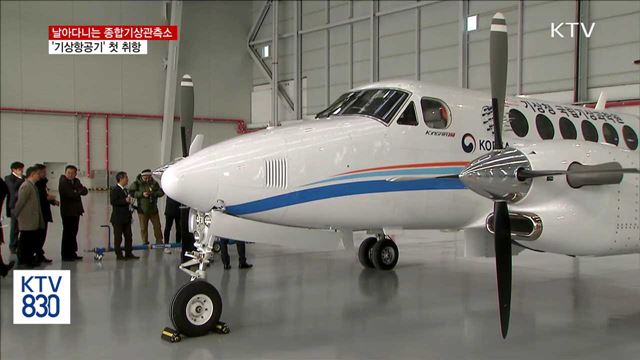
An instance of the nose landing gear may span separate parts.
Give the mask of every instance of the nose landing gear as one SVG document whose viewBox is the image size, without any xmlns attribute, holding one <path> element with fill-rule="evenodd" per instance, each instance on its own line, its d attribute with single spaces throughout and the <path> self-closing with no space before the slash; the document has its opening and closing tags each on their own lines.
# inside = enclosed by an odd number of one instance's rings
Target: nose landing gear
<svg viewBox="0 0 640 360">
<path fill-rule="evenodd" d="M 389 237 L 381 236 L 381 240 L 375 237 L 370 237 L 364 240 L 360 245 L 358 253 L 358 258 L 361 264 L 366 268 L 375 268 L 381 270 L 391 270 L 396 266 L 399 256 L 399 251 L 394 241 L 392 241 Z"/>
<path fill-rule="evenodd" d="M 212 260 L 215 249 L 215 237 L 209 230 L 211 223 L 210 213 L 197 212 L 192 210 L 189 215 L 189 230 L 194 236 L 194 251 L 186 252 L 185 256 L 191 258 L 178 267 L 191 277 L 191 281 L 180 288 L 175 294 L 170 306 L 170 317 L 173 324 L 179 333 L 192 337 L 204 335 L 212 331 L 223 333 L 228 333 L 228 326 L 221 327 L 220 319 L 222 308 L 222 299 L 217 289 L 211 284 L 205 281 L 207 269 Z"/>
</svg>

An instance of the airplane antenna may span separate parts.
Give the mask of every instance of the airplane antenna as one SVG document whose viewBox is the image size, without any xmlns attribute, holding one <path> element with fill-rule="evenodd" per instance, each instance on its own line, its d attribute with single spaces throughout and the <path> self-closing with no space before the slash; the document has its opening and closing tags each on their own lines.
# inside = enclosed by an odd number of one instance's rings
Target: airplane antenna
<svg viewBox="0 0 640 360">
<path fill-rule="evenodd" d="M 595 107 L 595 110 L 601 111 L 605 110 L 607 99 L 607 94 L 603 91 L 602 91 L 599 96 L 597 103 Z"/>
</svg>

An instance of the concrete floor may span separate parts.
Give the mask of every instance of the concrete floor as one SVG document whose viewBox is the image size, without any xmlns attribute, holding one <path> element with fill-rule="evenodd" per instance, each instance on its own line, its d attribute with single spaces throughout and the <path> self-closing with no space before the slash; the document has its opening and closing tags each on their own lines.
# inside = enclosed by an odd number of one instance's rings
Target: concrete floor
<svg viewBox="0 0 640 360">
<path fill-rule="evenodd" d="M 340 251 L 307 253 L 255 244 L 248 247 L 250 261 L 255 268 L 244 272 L 237 269 L 234 254 L 233 270 L 223 271 L 219 260 L 212 266 L 207 279 L 222 292 L 224 303 L 222 320 L 228 322 L 233 332 L 227 335 L 211 335 L 170 345 L 159 338 L 162 328 L 169 325 L 168 307 L 175 290 L 189 278 L 177 269 L 178 254 L 164 255 L 160 251 L 140 252 L 141 260 L 121 263 L 108 256 L 100 264 L 87 257 L 81 262 L 68 264 L 59 262 L 59 218 L 50 230 L 46 249 L 55 262 L 46 269 L 72 269 L 72 325 L 12 325 L 12 277 L 0 280 L 0 359 L 199 359 L 373 359 L 636 359 L 640 353 L 640 255 L 630 255 L 596 259 L 579 259 L 526 251 L 514 258 L 514 281 L 511 326 L 508 340 L 500 339 L 497 312 L 493 259 L 457 257 L 455 241 L 418 243 L 399 238 L 400 262 L 394 272 L 363 271 L 352 252 Z M 90 195 L 84 202 L 88 210 L 80 230 L 80 245 L 84 250 L 102 244 L 107 237 L 99 227 L 106 218 L 106 197 L 103 193 Z M 140 241 L 134 229 L 134 240 Z"/>
</svg>

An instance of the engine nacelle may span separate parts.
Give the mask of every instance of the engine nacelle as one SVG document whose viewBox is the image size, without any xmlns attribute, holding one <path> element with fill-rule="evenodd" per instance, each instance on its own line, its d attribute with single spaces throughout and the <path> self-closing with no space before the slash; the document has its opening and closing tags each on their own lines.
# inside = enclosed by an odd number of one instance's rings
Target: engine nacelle
<svg viewBox="0 0 640 360">
<path fill-rule="evenodd" d="M 538 237 L 524 245 L 539 250 L 572 255 L 605 255 L 625 253 L 640 252 L 639 202 L 640 196 L 640 179 L 638 174 L 625 174 L 618 184 L 571 186 L 566 175 L 545 176 L 534 178 L 526 195 L 518 201 L 509 205 L 509 213 L 537 215 L 541 221 L 541 231 Z M 593 165 L 616 162 L 624 168 L 638 168 L 639 157 L 637 151 L 626 150 L 602 144 L 573 141 L 545 142 L 527 145 L 519 148 L 529 162 L 532 171 L 567 170 L 572 164 Z"/>
</svg>

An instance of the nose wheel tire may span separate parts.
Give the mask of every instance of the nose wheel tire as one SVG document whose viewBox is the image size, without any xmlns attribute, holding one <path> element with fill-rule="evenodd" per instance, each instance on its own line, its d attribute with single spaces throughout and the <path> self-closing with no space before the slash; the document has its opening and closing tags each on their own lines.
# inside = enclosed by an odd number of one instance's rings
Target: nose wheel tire
<svg viewBox="0 0 640 360">
<path fill-rule="evenodd" d="M 386 238 L 379 241 L 374 244 L 371 250 L 371 259 L 373 264 L 376 269 L 383 270 L 389 270 L 393 269 L 396 265 L 398 261 L 399 253 L 398 249 L 396 245 L 392 240 Z"/>
<path fill-rule="evenodd" d="M 367 238 L 360 244 L 358 252 L 358 257 L 359 261 L 363 267 L 368 268 L 374 268 L 374 265 L 372 261 L 372 249 L 378 240 L 374 237 Z"/>
<path fill-rule="evenodd" d="M 192 337 L 201 336 L 206 334 L 214 329 L 220 318 L 222 309 L 222 300 L 220 295 L 216 288 L 208 282 L 201 280 L 196 280 L 186 284 L 176 292 L 171 304 L 170 313 L 172 323 L 179 333 Z"/>
<path fill-rule="evenodd" d="M 213 252 L 217 254 L 221 252 L 221 245 L 219 241 L 215 241 L 213 245 Z"/>
</svg>

